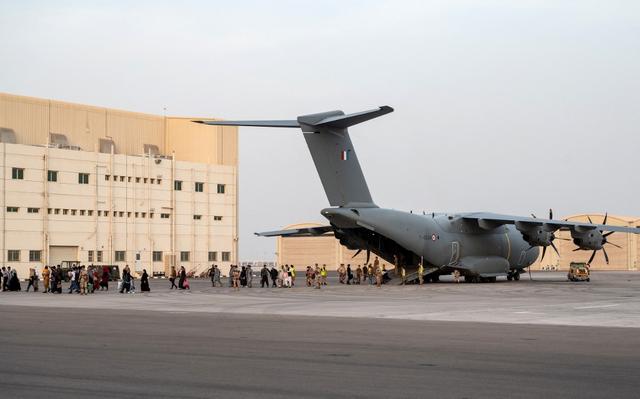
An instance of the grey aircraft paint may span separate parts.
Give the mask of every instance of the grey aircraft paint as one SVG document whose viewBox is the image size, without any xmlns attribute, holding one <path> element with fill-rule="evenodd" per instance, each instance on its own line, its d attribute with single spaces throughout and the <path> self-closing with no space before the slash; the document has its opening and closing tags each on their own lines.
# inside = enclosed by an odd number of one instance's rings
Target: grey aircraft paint
<svg viewBox="0 0 640 399">
<path fill-rule="evenodd" d="M 393 264 L 397 256 L 399 263 L 409 268 L 415 268 L 422 260 L 431 279 L 458 270 L 470 281 L 490 281 L 501 275 L 515 278 L 538 259 L 541 246 L 545 254 L 548 246 L 557 251 L 554 242 L 556 230 L 569 230 L 578 249 L 593 251 L 591 260 L 600 249 L 608 262 L 606 250 L 607 236 L 615 232 L 640 234 L 640 229 L 606 225 L 606 216 L 603 224 L 569 222 L 560 220 L 542 219 L 485 213 L 435 214 L 417 214 L 378 207 L 373 201 L 348 133 L 348 127 L 391 112 L 392 107 L 384 106 L 377 109 L 346 115 L 341 110 L 301 116 L 294 120 L 266 121 L 193 121 L 210 125 L 298 128 L 302 130 L 331 207 L 322 210 L 321 214 L 330 222 L 329 226 L 257 233 L 265 237 L 279 236 L 296 237 L 332 234 L 348 249 L 367 251 L 367 259 L 371 252 Z"/>
</svg>

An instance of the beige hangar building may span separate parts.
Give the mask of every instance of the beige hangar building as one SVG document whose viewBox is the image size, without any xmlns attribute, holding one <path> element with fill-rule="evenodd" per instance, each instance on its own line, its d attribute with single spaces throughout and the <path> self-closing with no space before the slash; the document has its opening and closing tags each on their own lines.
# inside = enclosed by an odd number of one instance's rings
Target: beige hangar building
<svg viewBox="0 0 640 399">
<path fill-rule="evenodd" d="M 192 118 L 159 116 L 0 93 L 1 215 L 1 264 L 17 269 L 21 277 L 26 277 L 29 268 L 60 264 L 65 261 L 78 261 L 84 264 L 129 266 L 133 269 L 146 268 L 150 274 L 166 273 L 172 265 L 183 266 L 189 271 L 203 272 L 211 263 L 218 263 L 226 274 L 229 265 L 238 261 L 238 149 L 237 128 L 208 126 L 192 123 Z"/>
<path fill-rule="evenodd" d="M 327 264 L 329 270 L 335 270 L 340 263 L 356 265 L 365 263 L 366 257 L 363 250 L 357 257 L 351 259 L 355 252 L 344 247 L 332 236 L 323 236 L 319 237 L 277 237 L 276 252 L 278 264 L 294 264 L 299 269 L 316 263 Z M 608 237 L 608 241 L 621 247 L 607 244 L 605 248 L 610 259 L 608 265 L 601 250 L 597 253 L 591 265 L 591 270 L 632 271 L 637 271 L 640 264 L 640 235 L 621 233 L 614 233 Z M 544 259 L 540 260 L 532 265 L 531 270 L 567 270 L 571 262 L 587 262 L 593 251 L 573 251 L 576 247 L 570 239 L 570 231 L 556 233 L 558 238 L 554 242 L 560 252 L 559 257 L 552 248 L 548 248 Z M 609 215 L 607 220 L 608 224 L 631 227 L 640 226 L 640 218 Z M 601 214 L 568 216 L 567 220 L 588 222 L 588 217 L 595 223 L 601 223 L 605 215 Z M 301 223 L 283 227 L 283 229 L 291 229 L 323 226 L 319 223 Z M 372 254 L 370 259 L 371 263 L 375 255 Z"/>
</svg>

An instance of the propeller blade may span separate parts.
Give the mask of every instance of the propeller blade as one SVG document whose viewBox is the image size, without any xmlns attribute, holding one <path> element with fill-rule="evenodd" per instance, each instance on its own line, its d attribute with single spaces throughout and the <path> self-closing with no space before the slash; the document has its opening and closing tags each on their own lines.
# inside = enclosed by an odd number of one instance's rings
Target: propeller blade
<svg viewBox="0 0 640 399">
<path fill-rule="evenodd" d="M 592 254 L 587 263 L 588 264 L 590 265 L 594 258 L 597 252 L 597 250 L 594 250 Z"/>
<path fill-rule="evenodd" d="M 587 215 L 587 217 L 589 221 L 589 223 L 593 224 L 592 220 L 591 220 L 590 216 Z"/>
<path fill-rule="evenodd" d="M 540 262 L 542 262 L 545 256 L 547 247 L 545 246 L 544 245 L 543 250 Z"/>
<path fill-rule="evenodd" d="M 608 213 L 605 213 L 605 216 L 602 224 L 606 225 L 608 216 Z"/>
<path fill-rule="evenodd" d="M 534 219 L 537 218 L 535 214 L 531 213 L 531 215 Z"/>
<path fill-rule="evenodd" d="M 605 257 L 606 263 L 607 264 L 609 264 L 609 258 L 605 248 L 603 246 L 602 250 Z"/>
<path fill-rule="evenodd" d="M 366 258 L 366 264 L 369 264 L 370 256 L 370 251 L 367 247 Z"/>
<path fill-rule="evenodd" d="M 552 209 L 549 209 L 549 219 L 552 220 L 553 218 L 553 213 Z"/>
<path fill-rule="evenodd" d="M 611 231 L 602 235 L 604 236 L 602 237 L 606 237 L 605 238 L 609 236 L 614 233 L 615 233 L 615 231 Z"/>
<path fill-rule="evenodd" d="M 352 259 L 359 255 L 362 251 L 362 249 L 359 249 L 352 257 Z"/>
<path fill-rule="evenodd" d="M 582 248 L 577 248 L 572 251 L 574 252 L 582 250 L 580 249 Z"/>
<path fill-rule="evenodd" d="M 623 248 L 619 245 L 615 244 L 611 242 L 609 242 L 607 241 L 606 243 L 614 246 L 621 249 Z"/>
<path fill-rule="evenodd" d="M 559 237 L 554 238 L 559 240 L 566 241 L 571 241 L 571 239 L 567 238 Z"/>
<path fill-rule="evenodd" d="M 560 254 L 557 248 L 553 242 L 550 243 L 550 244 L 553 249 L 554 249 L 558 256 L 560 256 Z"/>
</svg>

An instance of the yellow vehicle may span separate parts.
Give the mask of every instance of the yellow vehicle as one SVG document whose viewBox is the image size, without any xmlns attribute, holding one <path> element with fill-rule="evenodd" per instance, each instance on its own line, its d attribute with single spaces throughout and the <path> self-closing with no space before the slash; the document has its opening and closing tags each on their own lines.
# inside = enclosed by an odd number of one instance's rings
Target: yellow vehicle
<svg viewBox="0 0 640 399">
<path fill-rule="evenodd" d="M 584 263 L 575 262 L 571 262 L 569 271 L 567 276 L 570 281 L 585 281 L 590 282 L 590 270 L 588 264 Z"/>
</svg>

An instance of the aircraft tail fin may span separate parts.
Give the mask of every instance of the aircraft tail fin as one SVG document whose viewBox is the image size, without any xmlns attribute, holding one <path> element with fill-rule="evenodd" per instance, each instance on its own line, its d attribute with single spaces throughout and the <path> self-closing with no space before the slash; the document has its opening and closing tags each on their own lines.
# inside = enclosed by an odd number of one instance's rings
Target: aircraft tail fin
<svg viewBox="0 0 640 399">
<path fill-rule="evenodd" d="M 385 105 L 377 109 L 346 115 L 341 110 L 301 116 L 295 121 L 288 120 L 282 121 L 193 121 L 210 125 L 277 127 L 298 127 L 302 130 L 327 197 L 331 206 L 350 207 L 377 207 L 373 201 L 350 138 L 348 131 L 349 127 L 392 112 L 393 108 Z"/>
</svg>

